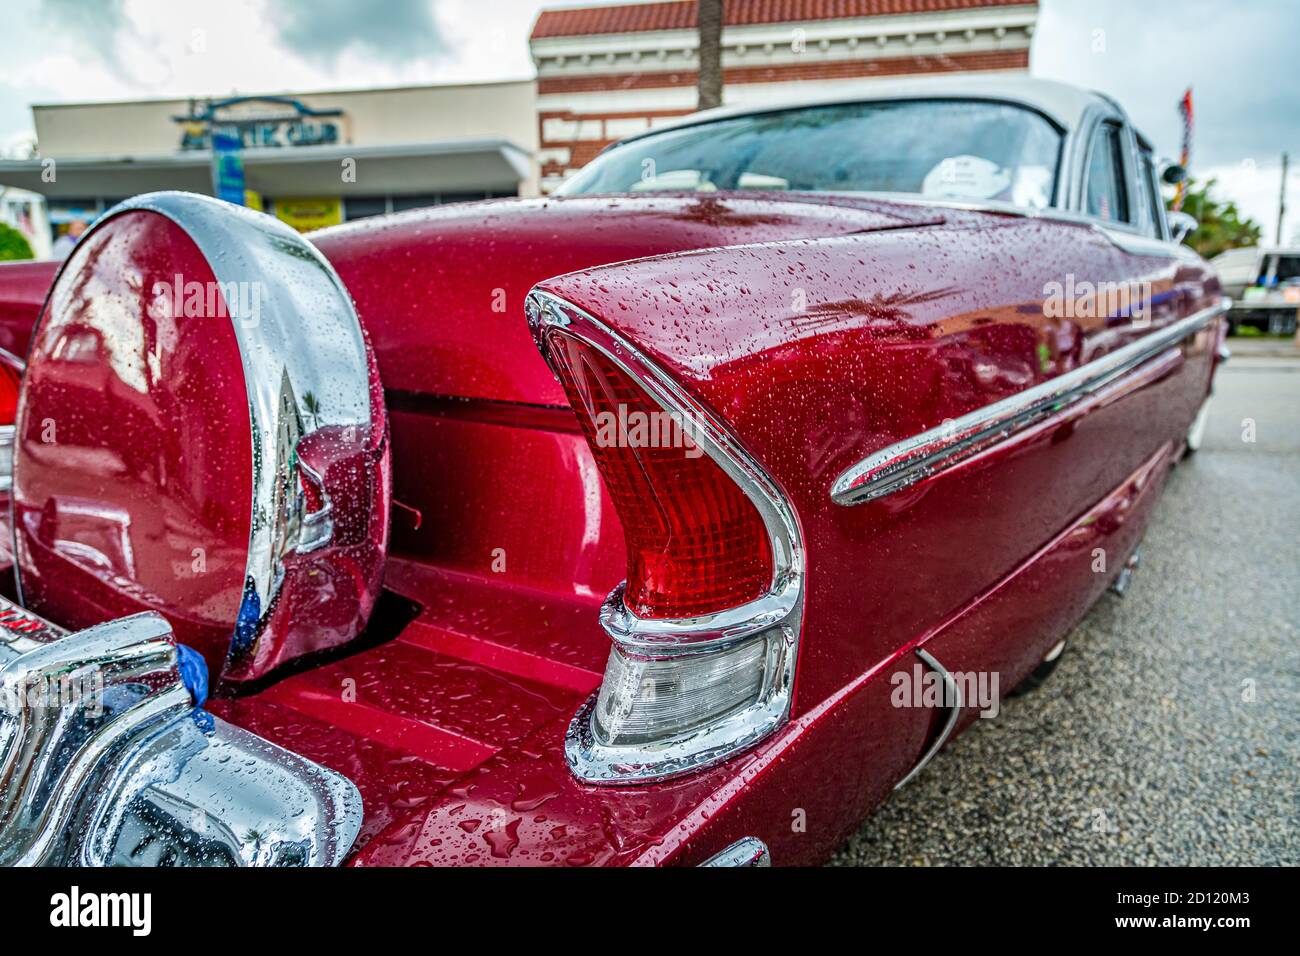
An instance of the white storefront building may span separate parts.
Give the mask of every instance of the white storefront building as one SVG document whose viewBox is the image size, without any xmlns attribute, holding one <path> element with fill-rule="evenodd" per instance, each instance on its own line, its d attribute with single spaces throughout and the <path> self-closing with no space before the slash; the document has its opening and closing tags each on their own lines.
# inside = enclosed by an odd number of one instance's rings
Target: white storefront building
<svg viewBox="0 0 1300 956">
<path fill-rule="evenodd" d="M 211 129 L 229 130 L 240 138 L 247 200 L 303 229 L 413 207 L 537 191 L 535 84 L 528 80 L 515 82 L 166 100 L 34 105 L 32 109 L 40 155 L 26 160 L 0 160 L 0 185 L 30 190 L 45 197 L 49 218 L 56 229 L 74 219 L 91 220 L 123 198 L 152 190 L 179 189 L 205 193 L 213 192 Z"/>
</svg>

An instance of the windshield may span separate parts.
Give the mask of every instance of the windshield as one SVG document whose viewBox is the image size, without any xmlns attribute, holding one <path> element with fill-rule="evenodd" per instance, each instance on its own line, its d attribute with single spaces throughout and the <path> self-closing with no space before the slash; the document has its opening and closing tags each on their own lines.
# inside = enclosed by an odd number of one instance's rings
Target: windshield
<svg viewBox="0 0 1300 956">
<path fill-rule="evenodd" d="M 998 200 L 1039 209 L 1051 204 L 1062 137 L 1057 128 L 1038 113 L 1011 104 L 973 100 L 900 100 L 808 107 L 721 120 L 653 134 L 613 148 L 599 156 L 559 190 L 559 195 L 669 191 L 764 190 L 822 192 L 890 192 L 969 201 Z"/>
</svg>

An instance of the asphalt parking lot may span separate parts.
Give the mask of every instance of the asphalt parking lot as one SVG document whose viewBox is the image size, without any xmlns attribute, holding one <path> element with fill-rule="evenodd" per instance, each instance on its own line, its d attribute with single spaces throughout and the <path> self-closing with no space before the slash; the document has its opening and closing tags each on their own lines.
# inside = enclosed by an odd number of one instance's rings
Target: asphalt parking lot
<svg viewBox="0 0 1300 956">
<path fill-rule="evenodd" d="M 831 865 L 1300 865 L 1300 352 L 1245 342 L 1220 374 L 1203 449 L 1174 470 L 1143 546 L 1143 562 L 1125 599 L 1106 594 L 1074 632 L 1061 664 L 1047 684 L 1027 696 L 1006 700 L 999 718 L 978 721 L 907 788 L 893 795 L 837 853 Z M 1255 442 L 1243 441 L 1244 419 L 1255 420 Z"/>
</svg>

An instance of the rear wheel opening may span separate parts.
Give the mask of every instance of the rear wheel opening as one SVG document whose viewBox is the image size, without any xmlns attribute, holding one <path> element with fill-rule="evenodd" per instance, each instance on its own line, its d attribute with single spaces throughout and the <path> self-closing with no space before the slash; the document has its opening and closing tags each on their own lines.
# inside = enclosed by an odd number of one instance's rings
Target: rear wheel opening
<svg viewBox="0 0 1300 956">
<path fill-rule="evenodd" d="M 1067 639 L 1063 639 L 1051 648 L 1040 664 L 1011 691 L 1011 696 L 1021 696 L 1037 689 L 1048 680 L 1059 664 L 1060 660 L 1067 645 Z"/>
</svg>

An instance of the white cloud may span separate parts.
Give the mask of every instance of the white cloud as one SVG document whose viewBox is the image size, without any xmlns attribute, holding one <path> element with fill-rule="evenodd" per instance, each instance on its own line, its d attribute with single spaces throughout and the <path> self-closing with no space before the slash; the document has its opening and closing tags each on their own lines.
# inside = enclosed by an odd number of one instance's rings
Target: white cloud
<svg viewBox="0 0 1300 956">
<path fill-rule="evenodd" d="M 355 18 L 382 16 L 382 5 L 326 0 L 329 16 L 285 30 L 285 13 L 310 8 L 292 0 L 196 0 L 6 0 L 5 30 L 0 36 L 0 144 L 31 133 L 30 103 L 39 102 L 331 89 L 436 82 L 476 82 L 532 76 L 526 37 L 541 7 L 569 0 L 402 0 L 403 17 L 420 42 L 407 42 L 378 27 L 368 26 L 357 40 L 346 35 L 335 41 L 329 31 L 346 33 Z M 1247 0 L 1233 5 L 1231 16 L 1211 0 L 1042 0 L 1032 66 L 1034 73 L 1113 93 L 1164 155 L 1176 154 L 1180 132 L 1176 103 L 1186 85 L 1194 86 L 1197 114 L 1192 173 L 1199 178 L 1219 174 L 1221 194 L 1233 198 L 1271 234 L 1276 212 L 1277 155 L 1288 148 L 1300 168 L 1300 86 L 1292 82 L 1295 38 L 1300 32 L 1300 4 Z M 280 37 L 284 33 L 316 48 L 295 50 Z M 1296 221 L 1300 219 L 1300 189 L 1293 188 Z M 1243 173 L 1243 159 L 1254 159 L 1255 173 Z"/>
<path fill-rule="evenodd" d="M 1236 203 L 1241 214 L 1250 217 L 1262 226 L 1262 241 L 1271 243 L 1275 241 L 1281 177 L 1280 160 L 1257 163 L 1251 159 L 1235 164 L 1212 167 L 1197 171 L 1202 178 L 1218 180 L 1211 194 L 1220 199 L 1230 199 Z M 1288 206 L 1282 237 L 1284 243 L 1300 243 L 1300 178 L 1299 157 L 1293 157 L 1288 176 Z"/>
<path fill-rule="evenodd" d="M 77 0 L 8 0 L 6 31 L 0 35 L 0 56 L 6 67 L 0 79 L 0 151 L 32 136 L 30 105 L 34 103 L 196 96 L 369 87 L 436 82 L 476 82 L 530 77 L 533 71 L 526 38 L 543 0 L 426 0 L 439 37 L 436 43 L 401 44 L 394 55 L 383 55 L 384 33 L 372 31 L 366 44 L 330 44 L 324 57 L 285 45 L 272 10 L 277 0 L 224 0 L 220 3 L 177 0 L 126 0 L 107 13 L 97 12 L 88 24 L 77 19 Z M 359 3 L 356 15 L 374 16 L 373 8 Z"/>
</svg>

